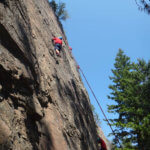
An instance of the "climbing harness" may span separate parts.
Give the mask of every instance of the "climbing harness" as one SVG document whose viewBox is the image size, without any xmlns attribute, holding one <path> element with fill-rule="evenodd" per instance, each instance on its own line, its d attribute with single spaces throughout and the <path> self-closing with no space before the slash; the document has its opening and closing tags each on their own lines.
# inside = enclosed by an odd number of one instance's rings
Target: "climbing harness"
<svg viewBox="0 0 150 150">
<path fill-rule="evenodd" d="M 105 119 L 107 122 L 112 132 L 116 138 L 122 150 L 122 146 L 119 140 L 112 127 L 104 112 L 96 96 L 89 83 L 87 79 L 79 65 L 77 65 L 78 70 L 79 69 L 83 76 L 88 86 L 92 93 L 92 94 L 94 97 L 99 107 L 105 118 Z"/>
</svg>

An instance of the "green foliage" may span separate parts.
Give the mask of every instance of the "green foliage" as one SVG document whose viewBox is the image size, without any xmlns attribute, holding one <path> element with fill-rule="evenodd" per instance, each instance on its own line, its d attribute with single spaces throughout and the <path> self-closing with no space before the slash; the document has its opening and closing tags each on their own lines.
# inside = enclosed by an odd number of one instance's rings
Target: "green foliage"
<svg viewBox="0 0 150 150">
<path fill-rule="evenodd" d="M 91 104 L 93 114 L 94 118 L 95 121 L 98 126 L 102 125 L 101 124 L 100 119 L 98 114 L 95 110 L 95 107 Z"/>
<path fill-rule="evenodd" d="M 113 84 L 108 87 L 112 90 L 112 91 L 108 97 L 110 99 L 116 102 L 115 103 L 114 105 L 109 105 L 108 108 L 109 112 L 118 114 L 118 118 L 112 119 L 110 120 L 112 124 L 112 125 L 116 127 L 115 131 L 117 135 L 122 142 L 124 148 L 132 150 L 133 149 L 137 149 L 141 150 L 144 148 L 143 147 L 147 150 L 150 145 L 150 111 L 150 62 L 146 63 L 144 60 L 140 60 L 139 59 L 137 63 L 131 63 L 130 58 L 125 55 L 122 50 L 119 50 L 115 60 L 116 61 L 114 65 L 115 69 L 112 69 L 113 76 L 109 78 L 112 80 Z M 116 143 L 116 141 L 114 138 L 114 143 Z"/>
<path fill-rule="evenodd" d="M 58 4 L 54 1 L 56 0 L 53 0 L 49 2 L 50 5 L 55 13 L 59 20 L 63 20 L 64 21 L 69 18 L 68 12 L 67 12 L 65 8 L 66 8 L 66 4 L 62 2 L 59 2 Z"/>
</svg>

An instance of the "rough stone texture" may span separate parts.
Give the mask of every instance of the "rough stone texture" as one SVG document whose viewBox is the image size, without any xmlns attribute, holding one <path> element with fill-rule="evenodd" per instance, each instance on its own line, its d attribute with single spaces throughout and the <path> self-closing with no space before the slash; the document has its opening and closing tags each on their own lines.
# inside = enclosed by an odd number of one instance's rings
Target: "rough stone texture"
<svg viewBox="0 0 150 150">
<path fill-rule="evenodd" d="M 69 51 L 66 38 L 52 10 L 48 4 L 48 0 L 0 0 L 0 150 L 97 150 L 96 139 L 96 128 L 91 109 L 88 95 L 84 87 L 82 82 L 74 60 Z M 58 36 L 63 35 L 64 42 L 63 46 L 62 57 L 56 57 L 53 44 L 51 40 L 53 36 Z"/>
</svg>

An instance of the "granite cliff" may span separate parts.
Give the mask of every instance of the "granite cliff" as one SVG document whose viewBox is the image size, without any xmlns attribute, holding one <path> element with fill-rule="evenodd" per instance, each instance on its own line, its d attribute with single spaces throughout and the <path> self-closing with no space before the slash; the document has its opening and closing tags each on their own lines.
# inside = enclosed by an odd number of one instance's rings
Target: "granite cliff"
<svg viewBox="0 0 150 150">
<path fill-rule="evenodd" d="M 96 127 L 92 112 L 88 95 L 83 85 L 74 59 L 69 51 L 66 37 L 65 36 L 63 30 L 49 5 L 47 0 L 0 0 L 0 150 L 80 150 L 97 150 L 96 139 Z M 58 36 L 63 34 L 63 49 L 61 54 L 61 58 L 55 55 L 53 44 L 51 40 L 53 36 Z"/>
</svg>

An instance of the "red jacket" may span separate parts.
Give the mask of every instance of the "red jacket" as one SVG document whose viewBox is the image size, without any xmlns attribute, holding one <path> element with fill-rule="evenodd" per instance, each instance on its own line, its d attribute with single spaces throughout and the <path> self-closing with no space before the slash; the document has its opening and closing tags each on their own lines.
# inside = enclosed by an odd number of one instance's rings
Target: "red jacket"
<svg viewBox="0 0 150 150">
<path fill-rule="evenodd" d="M 55 36 L 52 40 L 54 41 L 54 44 L 58 44 L 62 45 L 62 40 L 56 37 Z"/>
</svg>

